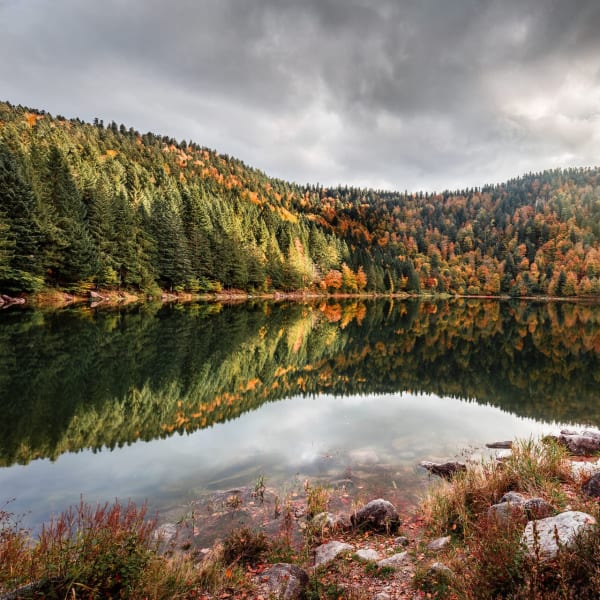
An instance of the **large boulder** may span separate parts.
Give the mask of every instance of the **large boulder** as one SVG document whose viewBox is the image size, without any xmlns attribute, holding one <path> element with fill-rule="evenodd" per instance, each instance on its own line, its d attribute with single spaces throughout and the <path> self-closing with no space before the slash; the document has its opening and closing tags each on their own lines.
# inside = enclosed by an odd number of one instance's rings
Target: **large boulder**
<svg viewBox="0 0 600 600">
<path fill-rule="evenodd" d="M 393 504 L 386 500 L 380 498 L 371 501 L 357 511 L 351 518 L 352 524 L 356 527 L 378 531 L 387 532 L 396 530 L 400 524 L 399 514 Z"/>
<path fill-rule="evenodd" d="M 466 471 L 466 464 L 458 461 L 450 461 L 442 463 L 436 463 L 429 461 L 422 461 L 418 464 L 431 473 L 446 479 L 451 479 L 457 472 Z"/>
<path fill-rule="evenodd" d="M 353 545 L 337 541 L 331 541 L 316 548 L 315 553 L 315 567 L 323 566 L 334 560 L 339 554 L 350 551 L 354 549 Z"/>
<path fill-rule="evenodd" d="M 307 573 L 302 569 L 295 565 L 284 563 L 278 563 L 265 570 L 261 575 L 261 581 L 266 588 L 267 592 L 282 600 L 297 600 L 304 598 L 309 579 Z"/>
<path fill-rule="evenodd" d="M 554 516 L 528 522 L 522 537 L 522 542 L 526 545 L 531 556 L 539 555 L 542 560 L 550 559 L 556 556 L 560 546 L 570 547 L 576 537 L 580 533 L 596 524 L 595 518 L 589 514 L 577 511 L 568 511 Z"/>
</svg>

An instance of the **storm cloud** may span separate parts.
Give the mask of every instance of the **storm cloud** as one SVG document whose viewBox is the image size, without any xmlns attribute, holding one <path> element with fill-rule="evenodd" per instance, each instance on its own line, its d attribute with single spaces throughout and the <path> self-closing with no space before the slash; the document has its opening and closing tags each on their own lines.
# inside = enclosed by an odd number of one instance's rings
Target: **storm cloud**
<svg viewBox="0 0 600 600">
<path fill-rule="evenodd" d="M 558 167 L 597 165 L 600 149 L 600 4 L 595 0 L 231 0 L 0 0 L 0 99 L 90 120 L 95 117 L 196 142 L 237 157 L 273 176 L 304 183 L 348 184 L 405 190 L 453 188 L 500 181 L 527 171 Z"/>
</svg>

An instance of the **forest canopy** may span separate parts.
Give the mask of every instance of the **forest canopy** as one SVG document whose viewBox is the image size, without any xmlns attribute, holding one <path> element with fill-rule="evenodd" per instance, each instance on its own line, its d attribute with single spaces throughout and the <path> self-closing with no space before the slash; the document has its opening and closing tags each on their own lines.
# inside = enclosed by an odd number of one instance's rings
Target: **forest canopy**
<svg viewBox="0 0 600 600">
<path fill-rule="evenodd" d="M 287 183 L 270 177 L 238 160 L 188 141 L 180 141 L 96 119 L 93 124 L 7 103 L 0 103 L 0 292 L 30 293 L 49 287 L 83 292 L 94 288 L 135 290 L 150 293 L 160 290 L 210 292 L 233 289 L 259 293 L 275 291 L 452 293 L 470 295 L 507 295 L 600 296 L 600 174 L 598 168 L 558 169 L 528 174 L 497 185 L 436 193 L 414 193 Z"/>
</svg>

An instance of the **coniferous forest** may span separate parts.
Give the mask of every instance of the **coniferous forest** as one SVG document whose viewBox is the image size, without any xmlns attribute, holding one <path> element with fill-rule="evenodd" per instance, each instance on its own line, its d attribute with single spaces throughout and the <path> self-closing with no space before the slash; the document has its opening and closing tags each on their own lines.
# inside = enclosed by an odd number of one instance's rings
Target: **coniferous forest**
<svg viewBox="0 0 600 600">
<path fill-rule="evenodd" d="M 198 145 L 97 120 L 92 124 L 0 102 L 0 291 L 13 294 L 34 293 L 49 287 L 85 293 L 93 289 L 124 289 L 154 294 L 160 290 L 199 292 L 241 290 L 255 293 L 304 290 L 325 292 L 432 293 L 527 296 L 600 296 L 600 172 L 598 168 L 558 169 L 524 175 L 501 184 L 435 193 L 414 193 L 294 184 L 269 177 L 238 160 Z"/>
</svg>

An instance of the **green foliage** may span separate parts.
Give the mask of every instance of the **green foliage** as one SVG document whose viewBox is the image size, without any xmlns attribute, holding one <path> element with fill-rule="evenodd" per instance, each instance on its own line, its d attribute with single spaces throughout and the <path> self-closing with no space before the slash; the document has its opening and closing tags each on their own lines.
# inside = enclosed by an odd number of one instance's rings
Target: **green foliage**
<svg viewBox="0 0 600 600">
<path fill-rule="evenodd" d="M 88 279 L 99 286 L 147 289 L 160 285 L 173 290 L 207 291 L 219 286 L 250 291 L 312 289 L 351 292 L 365 290 L 382 292 L 527 295 L 600 296 L 600 204 L 598 200 L 600 169 L 551 170 L 517 178 L 500 185 L 430 194 L 387 192 L 344 187 L 300 186 L 269 178 L 239 161 L 193 144 L 117 127 L 93 126 L 0 102 L 0 207 L 4 213 L 0 225 L 8 239 L 0 250 L 0 285 L 10 291 L 33 291 L 43 284 L 68 288 Z M 326 274 L 338 271 L 344 276 L 340 286 L 332 286 Z"/>
</svg>

